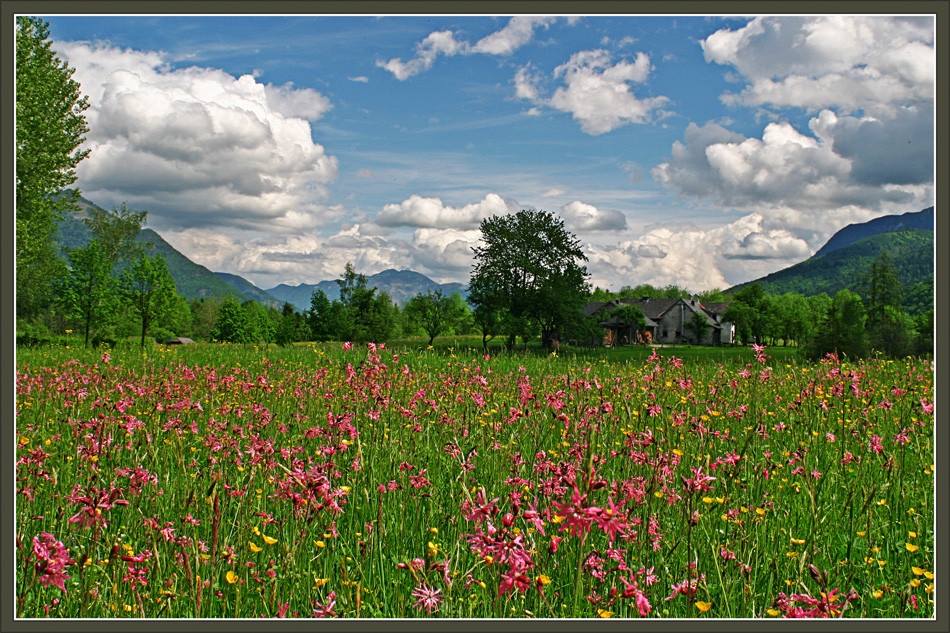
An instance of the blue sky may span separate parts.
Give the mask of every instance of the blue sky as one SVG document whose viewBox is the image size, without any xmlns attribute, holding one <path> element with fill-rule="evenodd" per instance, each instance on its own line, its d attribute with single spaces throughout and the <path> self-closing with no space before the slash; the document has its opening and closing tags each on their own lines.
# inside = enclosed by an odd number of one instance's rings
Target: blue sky
<svg viewBox="0 0 950 633">
<path fill-rule="evenodd" d="M 417 270 L 441 282 L 467 282 L 480 219 L 529 207 L 557 213 L 585 245 L 592 284 L 616 290 L 641 283 L 675 284 L 693 291 L 730 286 L 805 260 L 842 226 L 934 204 L 934 24 L 932 16 L 373 16 L 46 16 L 57 53 L 70 64 L 89 99 L 89 157 L 79 165 L 77 184 L 87 198 L 107 208 L 123 203 L 148 211 L 148 224 L 189 257 L 215 271 L 237 273 L 263 288 L 337 278 L 348 261 L 368 275 L 389 268 Z"/>
</svg>

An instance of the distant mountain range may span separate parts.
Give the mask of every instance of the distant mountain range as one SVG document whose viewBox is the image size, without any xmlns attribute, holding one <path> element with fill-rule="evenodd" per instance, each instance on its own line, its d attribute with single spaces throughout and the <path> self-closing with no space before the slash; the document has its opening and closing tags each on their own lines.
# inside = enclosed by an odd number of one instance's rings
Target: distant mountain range
<svg viewBox="0 0 950 633">
<path fill-rule="evenodd" d="M 830 297 L 843 288 L 854 289 L 873 261 L 885 249 L 907 291 L 908 301 L 932 305 L 934 274 L 934 207 L 922 211 L 881 217 L 864 223 L 848 225 L 839 231 L 809 259 L 784 269 L 725 290 L 727 294 L 756 282 L 771 294 L 794 292 L 808 296 L 826 292 Z M 179 293 L 187 299 L 221 298 L 230 294 L 240 301 L 252 300 L 277 307 L 288 301 L 299 311 L 309 310 L 312 293 L 320 289 L 332 300 L 339 298 L 339 284 L 332 280 L 294 286 L 283 284 L 264 290 L 238 275 L 213 271 L 193 262 L 170 245 L 155 231 L 146 228 L 140 233 L 139 241 L 148 245 L 148 251 L 164 256 Z M 459 283 L 439 284 L 419 272 L 390 269 L 367 276 L 368 285 L 386 292 L 395 302 L 402 303 L 416 295 L 431 290 L 441 290 L 445 296 L 457 291 L 467 299 L 467 286 Z M 95 203 L 79 198 L 81 211 L 64 219 L 59 226 L 58 242 L 61 249 L 81 247 L 87 244 L 90 237 L 88 230 L 81 220 Z"/>
<path fill-rule="evenodd" d="M 231 295 L 241 302 L 252 300 L 279 308 L 285 302 L 289 302 L 299 311 L 310 310 L 311 294 L 317 289 L 323 290 L 331 300 L 339 299 L 339 285 L 333 280 L 327 280 L 314 284 L 301 284 L 297 286 L 282 284 L 267 290 L 262 289 L 237 274 L 216 272 L 193 262 L 169 244 L 154 230 L 145 228 L 138 237 L 139 242 L 147 245 L 146 250 L 149 254 L 160 253 L 164 256 L 170 273 L 175 281 L 178 292 L 187 299 L 220 298 Z M 459 283 L 440 284 L 420 273 L 408 270 L 399 271 L 390 269 L 367 277 L 368 285 L 388 293 L 395 302 L 402 303 L 419 293 L 431 290 L 440 290 L 447 295 L 456 292 L 467 298 L 467 287 Z M 90 232 L 81 219 L 87 217 L 89 207 L 102 208 L 80 196 L 79 201 L 80 211 L 63 219 L 59 225 L 57 241 L 61 253 L 70 248 L 79 248 L 89 244 Z"/>
<path fill-rule="evenodd" d="M 440 290 L 446 296 L 458 291 L 463 298 L 467 298 L 467 286 L 459 283 L 440 284 L 420 273 L 409 270 L 398 271 L 393 268 L 367 276 L 367 285 L 386 292 L 394 301 L 401 304 L 418 294 L 433 290 Z M 283 301 L 289 302 L 301 310 L 310 310 L 311 296 L 317 290 L 322 290 L 331 301 L 340 297 L 340 285 L 334 280 L 325 280 L 315 284 L 302 284 L 295 286 L 281 284 L 265 291 Z"/>
<path fill-rule="evenodd" d="M 917 212 L 885 216 L 864 223 L 848 225 L 839 231 L 809 259 L 784 269 L 728 289 L 727 294 L 752 284 L 758 284 L 769 294 L 799 293 L 808 296 L 824 293 L 832 296 L 842 289 L 855 289 L 869 270 L 871 264 L 883 251 L 887 251 L 889 260 L 905 288 L 905 304 L 913 313 L 932 304 L 934 276 L 934 207 Z"/>
</svg>

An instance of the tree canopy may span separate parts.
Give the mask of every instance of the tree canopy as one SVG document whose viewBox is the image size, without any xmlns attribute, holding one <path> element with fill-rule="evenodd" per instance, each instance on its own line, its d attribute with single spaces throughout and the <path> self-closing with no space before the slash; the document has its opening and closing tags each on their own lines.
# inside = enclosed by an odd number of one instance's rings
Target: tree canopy
<svg viewBox="0 0 950 633">
<path fill-rule="evenodd" d="M 75 167 L 90 151 L 79 149 L 88 130 L 83 112 L 88 108 L 88 99 L 80 94 L 80 85 L 70 77 L 75 71 L 56 57 L 51 48 L 48 23 L 33 17 L 16 17 L 16 81 L 15 86 L 16 120 L 16 298 L 18 315 L 26 316 L 40 309 L 48 297 L 50 284 L 60 272 L 62 264 L 54 245 L 55 229 L 64 211 L 73 207 L 78 191 L 65 189 L 76 180 Z"/>
<path fill-rule="evenodd" d="M 581 309 L 589 294 L 588 273 L 584 263 L 587 259 L 576 236 L 564 228 L 564 221 L 548 211 L 523 210 L 511 215 L 493 216 L 482 221 L 480 227 L 482 244 L 473 248 L 475 262 L 469 285 L 469 302 L 475 307 L 476 315 L 487 312 L 500 322 L 502 331 L 508 335 L 508 347 L 513 347 L 516 336 L 529 337 L 538 329 L 546 347 L 582 316 Z M 478 317 L 481 324 L 492 321 L 483 314 Z"/>
</svg>

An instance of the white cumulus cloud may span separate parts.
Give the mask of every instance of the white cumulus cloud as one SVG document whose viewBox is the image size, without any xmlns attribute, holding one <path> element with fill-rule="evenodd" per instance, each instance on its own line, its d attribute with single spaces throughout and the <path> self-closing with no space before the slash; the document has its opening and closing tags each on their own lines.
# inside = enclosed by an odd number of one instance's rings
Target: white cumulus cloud
<svg viewBox="0 0 950 633">
<path fill-rule="evenodd" d="M 86 145 L 92 152 L 77 168 L 79 187 L 102 205 L 123 202 L 148 211 L 150 226 L 171 228 L 193 225 L 252 228 L 265 225 L 271 230 L 297 230 L 318 225 L 334 213 L 318 203 L 337 174 L 337 160 L 311 139 L 310 123 L 332 107 L 328 99 L 313 90 L 261 84 L 250 74 L 236 78 L 220 70 L 196 67 L 173 69 L 161 54 L 80 42 L 59 42 L 56 51 L 72 68 L 90 102 Z"/>
<path fill-rule="evenodd" d="M 604 210 L 588 204 L 575 200 L 561 207 L 561 215 L 565 220 L 567 228 L 576 231 L 619 231 L 626 228 L 626 217 L 622 212 L 615 210 Z"/>
<path fill-rule="evenodd" d="M 779 107 L 799 107 L 815 112 L 823 108 L 835 107 L 848 112 L 860 110 L 879 114 L 893 112 L 896 103 L 928 101 L 933 99 L 936 79 L 935 26 L 933 18 L 928 16 L 810 16 L 758 17 L 736 30 L 724 29 L 717 31 L 701 42 L 706 61 L 733 66 L 750 84 L 739 93 L 723 95 L 725 103 Z"/>
<path fill-rule="evenodd" d="M 494 215 L 504 215 L 521 210 L 517 202 L 512 200 L 507 201 L 497 194 L 489 193 L 483 200 L 457 208 L 445 205 L 439 198 L 423 197 L 415 194 L 398 204 L 388 204 L 377 214 L 375 221 L 382 226 L 400 226 L 443 229 L 447 228 L 464 229 L 475 229 L 482 220 Z"/>
<path fill-rule="evenodd" d="M 610 53 L 603 49 L 578 51 L 565 63 L 555 68 L 551 80 L 563 82 L 549 98 L 542 96 L 540 86 L 544 78 L 529 66 L 519 69 L 514 77 L 515 97 L 531 101 L 535 106 L 547 106 L 572 115 L 586 134 L 599 135 L 630 123 L 646 123 L 667 115 L 661 108 L 669 101 L 665 96 L 639 97 L 631 90 L 631 84 L 643 83 L 648 79 L 652 66 L 648 54 L 638 52 L 633 61 L 623 59 L 614 63 Z"/>
</svg>

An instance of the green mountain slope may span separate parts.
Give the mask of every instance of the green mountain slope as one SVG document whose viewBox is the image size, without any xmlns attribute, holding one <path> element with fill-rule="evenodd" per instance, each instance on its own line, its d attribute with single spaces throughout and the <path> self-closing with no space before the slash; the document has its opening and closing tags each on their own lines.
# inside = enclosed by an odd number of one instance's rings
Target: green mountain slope
<svg viewBox="0 0 950 633">
<path fill-rule="evenodd" d="M 283 302 L 261 289 L 242 277 L 231 273 L 217 272 L 213 273 L 247 297 L 262 304 L 277 307 L 281 307 Z"/>
<path fill-rule="evenodd" d="M 842 289 L 855 289 L 868 271 L 873 260 L 886 250 L 890 262 L 896 270 L 898 277 L 910 294 L 915 291 L 919 296 L 917 300 L 926 298 L 926 287 L 933 287 L 934 271 L 934 230 L 907 228 L 867 237 L 822 255 L 817 255 L 805 261 L 761 278 L 735 286 L 726 292 L 730 293 L 757 282 L 767 293 L 778 294 L 792 292 L 809 296 L 824 293 L 832 296 Z"/>
<path fill-rule="evenodd" d="M 240 302 L 246 301 L 249 297 L 205 267 L 193 262 L 173 247 L 152 229 L 144 228 L 138 236 L 138 241 L 146 245 L 146 251 L 149 255 L 162 254 L 179 293 L 187 299 L 214 298 L 222 298 L 230 294 L 236 297 Z M 71 248 L 81 248 L 88 244 L 91 233 L 82 221 L 86 214 L 86 208 L 97 206 L 87 200 L 79 198 L 80 211 L 63 219 L 59 225 L 57 242 L 61 252 Z"/>
</svg>

